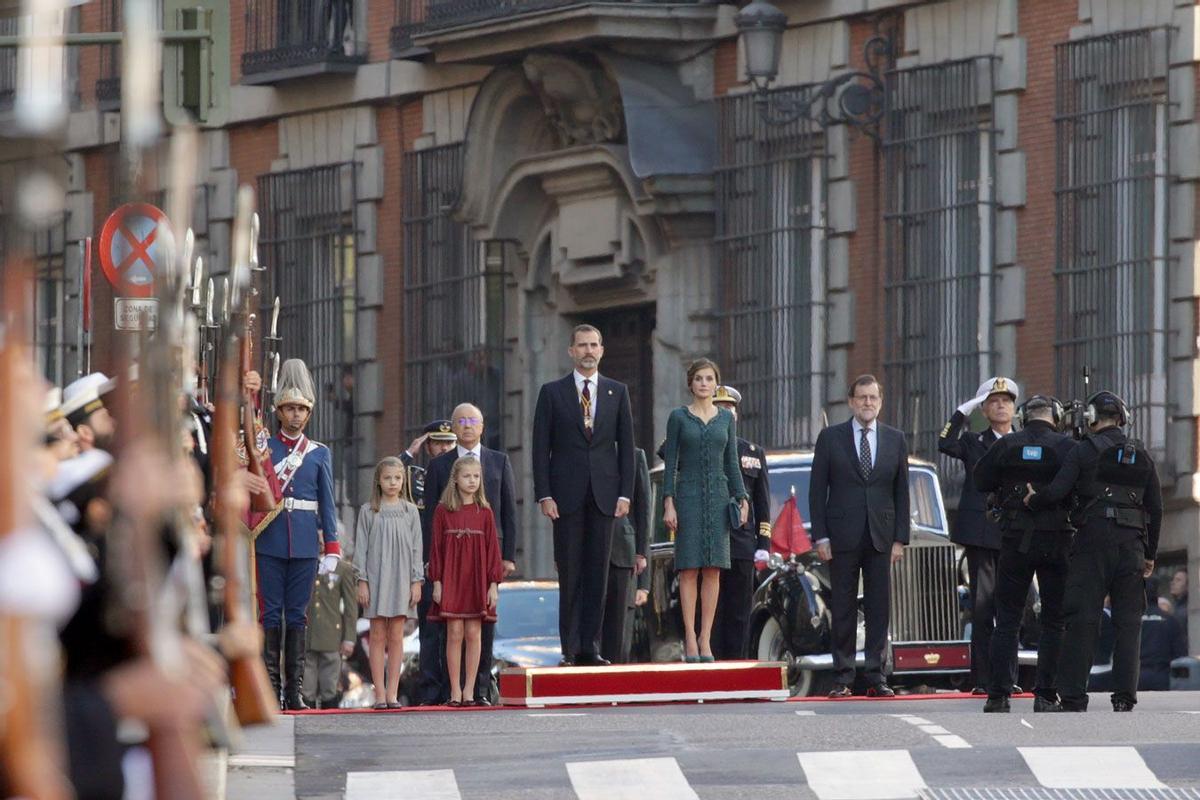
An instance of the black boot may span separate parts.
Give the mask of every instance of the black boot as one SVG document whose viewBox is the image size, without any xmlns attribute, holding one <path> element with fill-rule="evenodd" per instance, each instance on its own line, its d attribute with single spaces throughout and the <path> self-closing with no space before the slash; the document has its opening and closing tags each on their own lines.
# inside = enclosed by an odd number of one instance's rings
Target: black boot
<svg viewBox="0 0 1200 800">
<path fill-rule="evenodd" d="M 281 690 L 280 667 L 282 635 L 282 629 L 278 627 L 264 629 L 264 651 L 263 656 L 276 701 L 280 702 L 282 697 Z"/>
<path fill-rule="evenodd" d="M 286 684 L 284 688 L 284 710 L 307 710 L 308 706 L 301 697 L 306 641 L 306 631 L 305 626 L 288 627 L 286 639 L 284 645 L 284 667 Z"/>
</svg>

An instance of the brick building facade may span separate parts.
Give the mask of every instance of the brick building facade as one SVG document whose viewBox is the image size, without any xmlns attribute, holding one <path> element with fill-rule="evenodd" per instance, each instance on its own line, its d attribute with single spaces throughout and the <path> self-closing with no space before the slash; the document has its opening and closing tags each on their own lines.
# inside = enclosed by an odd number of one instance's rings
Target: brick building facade
<svg viewBox="0 0 1200 800">
<path fill-rule="evenodd" d="M 285 354 L 306 357 L 318 370 L 317 434 L 336 445 L 346 505 L 364 499 L 374 460 L 403 448 L 423 422 L 471 399 L 488 414 L 489 443 L 512 453 L 523 500 L 523 571 L 551 575 L 549 532 L 530 502 L 528 430 L 538 384 L 567 370 L 566 334 L 576 321 L 594 321 L 607 333 L 606 373 L 632 385 L 639 444 L 654 448 L 670 409 L 684 399 L 683 371 L 692 357 L 713 354 L 745 395 L 743 432 L 769 447 L 806 447 L 825 421 L 845 418 L 844 387 L 859 372 L 875 372 L 885 379 L 886 418 L 910 432 L 916 453 L 933 459 L 940 424 L 986 375 L 1011 374 L 1027 391 L 1076 396 L 1082 365 L 1133 405 L 1136 433 L 1158 457 L 1168 506 L 1162 562 L 1189 567 L 1193 587 L 1200 578 L 1197 202 L 1200 154 L 1196 112 L 1199 10 L 1192 0 L 782 0 L 790 22 L 768 109 L 812 98 L 828 80 L 851 70 L 875 72 L 887 101 L 875 128 L 812 120 L 766 123 L 743 76 L 732 5 L 641 2 L 591 5 L 552 0 L 497 4 L 450 0 L 231 3 L 231 112 L 228 124 L 205 132 L 194 226 L 202 254 L 218 275 L 227 269 L 236 186 L 256 184 L 271 290 L 284 298 Z M 157 197 L 166 165 L 148 160 L 136 189 L 127 185 L 120 159 L 119 52 L 85 47 L 68 62 L 74 105 L 59 171 L 67 191 L 66 214 L 35 237 L 47 297 L 38 334 L 45 370 L 61 380 L 77 370 L 78 245 L 122 199 Z M 120 0 L 96 0 L 72 12 L 75 30 L 99 30 L 120 19 Z M 0 182 L 16 187 L 20 147 L 0 155 Z M 111 301 L 98 281 L 97 325 L 111 325 Z M 951 505 L 959 478 L 952 463 L 941 463 Z M 96 337 L 95 365 L 105 368 L 110 333 Z M 1200 640 L 1200 604 L 1192 599 L 1192 641 Z M 0 104 L 12 77 L 0 59 Z"/>
</svg>

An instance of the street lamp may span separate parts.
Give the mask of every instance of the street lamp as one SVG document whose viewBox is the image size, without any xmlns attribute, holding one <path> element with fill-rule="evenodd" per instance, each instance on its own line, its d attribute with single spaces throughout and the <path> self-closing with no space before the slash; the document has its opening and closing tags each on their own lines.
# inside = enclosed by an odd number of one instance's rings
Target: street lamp
<svg viewBox="0 0 1200 800">
<path fill-rule="evenodd" d="M 884 115 L 885 94 L 884 71 L 890 64 L 892 57 L 891 39 L 885 35 L 873 36 L 864 45 L 864 62 L 869 70 L 844 73 L 804 92 L 800 97 L 786 98 L 770 94 L 768 88 L 778 75 L 784 33 L 788 17 L 768 0 L 754 0 L 735 15 L 735 24 L 741 38 L 746 74 L 755 91 L 755 102 L 761 116 L 770 125 L 787 125 L 807 118 L 823 127 L 838 124 L 855 125 L 874 138 L 879 138 L 878 126 Z"/>
<path fill-rule="evenodd" d="M 782 46 L 782 38 L 787 22 L 787 16 L 767 0 L 754 0 L 735 15 L 735 24 L 742 38 L 747 75 L 757 91 L 762 92 L 777 77 Z"/>
</svg>

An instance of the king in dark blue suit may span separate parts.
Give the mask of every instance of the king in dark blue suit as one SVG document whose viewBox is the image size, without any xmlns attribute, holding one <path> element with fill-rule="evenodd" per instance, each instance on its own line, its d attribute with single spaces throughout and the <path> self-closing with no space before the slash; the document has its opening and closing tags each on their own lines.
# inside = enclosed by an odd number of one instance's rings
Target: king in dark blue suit
<svg viewBox="0 0 1200 800">
<path fill-rule="evenodd" d="M 292 711 L 306 708 L 300 694 L 304 665 L 306 615 L 316 574 L 334 570 L 340 557 L 330 449 L 305 437 L 304 429 L 311 416 L 315 398 L 312 381 L 304 362 L 296 358 L 283 363 L 274 406 L 281 430 L 269 442 L 271 457 L 283 499 L 255 541 L 260 620 L 264 630 L 264 658 L 275 689 L 279 692 L 281 639 L 283 649 L 284 707 Z"/>
</svg>

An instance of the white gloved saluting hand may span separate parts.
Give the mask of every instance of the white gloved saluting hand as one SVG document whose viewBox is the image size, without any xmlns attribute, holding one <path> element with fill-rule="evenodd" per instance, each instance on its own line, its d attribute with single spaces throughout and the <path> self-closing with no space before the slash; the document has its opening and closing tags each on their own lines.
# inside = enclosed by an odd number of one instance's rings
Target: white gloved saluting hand
<svg viewBox="0 0 1200 800">
<path fill-rule="evenodd" d="M 981 406 L 986 398 L 986 396 L 977 396 L 959 405 L 957 410 L 965 416 L 970 416 L 972 412 L 973 412 Z"/>
</svg>

